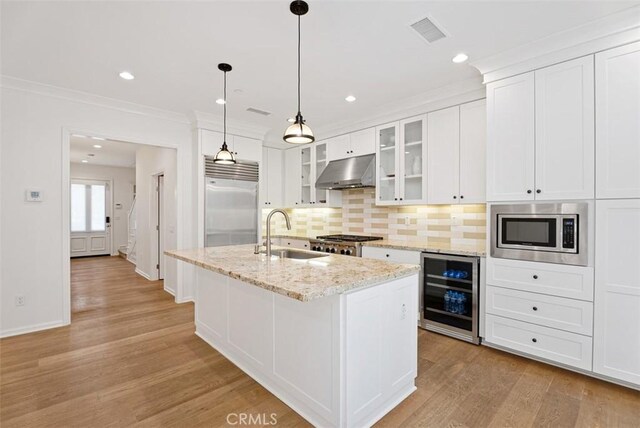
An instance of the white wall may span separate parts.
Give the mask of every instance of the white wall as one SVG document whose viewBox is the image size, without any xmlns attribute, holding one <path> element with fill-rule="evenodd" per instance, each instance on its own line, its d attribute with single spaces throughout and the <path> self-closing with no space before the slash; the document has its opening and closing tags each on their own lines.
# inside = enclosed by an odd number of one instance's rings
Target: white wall
<svg viewBox="0 0 640 428">
<path fill-rule="evenodd" d="M 0 192 L 2 207 L 0 252 L 2 259 L 2 269 L 0 273 L 0 336 L 8 336 L 70 323 L 68 215 L 68 181 L 69 177 L 68 136 L 70 132 L 167 147 L 177 147 L 177 247 L 184 248 L 195 246 L 192 234 L 194 213 L 192 207 L 192 141 L 189 121 L 180 115 L 108 99 L 3 77 L 2 81 L 1 104 L 2 125 L 1 136 Z M 180 301 L 190 294 L 192 270 L 174 266 L 179 284 L 185 282 L 185 290 L 179 285 L 176 299 Z M 29 188 L 37 188 L 43 192 L 44 202 L 25 203 L 24 191 Z M 26 306 L 16 307 L 13 302 L 18 294 L 26 297 Z"/>
<path fill-rule="evenodd" d="M 118 254 L 118 249 L 122 246 L 126 246 L 128 242 L 128 213 L 131 207 L 134 193 L 133 189 L 136 182 L 136 177 L 135 168 L 118 167 L 77 163 L 72 162 L 70 165 L 70 179 L 77 179 L 111 180 L 113 184 L 111 191 L 111 214 L 112 220 L 111 224 L 112 244 L 111 252 L 113 256 Z M 121 205 L 120 209 L 116 208 L 117 203 Z"/>
<path fill-rule="evenodd" d="M 136 271 L 140 274 L 153 280 L 158 279 L 158 273 L 155 267 L 157 262 L 157 233 L 156 229 L 157 211 L 157 201 L 155 193 L 157 174 L 164 174 L 164 223 L 162 227 L 165 239 L 164 241 L 165 249 L 177 249 L 177 243 L 175 231 L 176 221 L 176 151 L 171 149 L 143 146 L 136 150 L 136 175 L 137 191 L 136 214 L 137 218 Z M 164 263 L 164 287 L 174 295 L 176 291 L 176 264 L 174 260 L 163 256 L 159 263 Z"/>
</svg>

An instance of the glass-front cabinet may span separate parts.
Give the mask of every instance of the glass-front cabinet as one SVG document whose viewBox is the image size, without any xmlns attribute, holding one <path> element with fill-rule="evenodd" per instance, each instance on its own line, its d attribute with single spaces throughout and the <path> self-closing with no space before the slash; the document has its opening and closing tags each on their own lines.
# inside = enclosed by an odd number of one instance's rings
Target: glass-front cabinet
<svg viewBox="0 0 640 428">
<path fill-rule="evenodd" d="M 311 188 L 315 182 L 312 178 L 312 146 L 301 147 L 300 153 L 301 167 L 300 196 L 301 194 L 300 201 L 302 205 L 311 203 L 312 197 L 312 190 Z"/>
<path fill-rule="evenodd" d="M 426 142 L 426 115 L 419 116 L 381 126 L 376 129 L 376 148 L 377 176 L 376 199 L 378 205 L 394 205 L 420 203 L 426 203 Z"/>
<path fill-rule="evenodd" d="M 296 181 L 296 185 L 289 185 L 285 182 L 285 193 L 291 191 L 295 192 L 295 196 L 285 195 L 286 201 L 293 201 L 294 206 L 320 206 L 339 207 L 341 203 L 341 193 L 338 191 L 331 191 L 324 189 L 317 189 L 314 185 L 328 163 L 327 151 L 327 142 L 324 141 L 289 149 L 297 159 L 296 171 L 299 167 L 299 174 L 292 178 Z M 293 174 L 288 169 L 285 173 L 288 181 Z"/>
</svg>

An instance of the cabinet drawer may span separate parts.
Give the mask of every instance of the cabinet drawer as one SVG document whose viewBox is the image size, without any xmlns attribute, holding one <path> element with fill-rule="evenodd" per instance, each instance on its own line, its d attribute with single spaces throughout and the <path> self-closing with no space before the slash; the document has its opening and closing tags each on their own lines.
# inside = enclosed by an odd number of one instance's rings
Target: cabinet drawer
<svg viewBox="0 0 640 428">
<path fill-rule="evenodd" d="M 593 304 L 589 302 L 508 289 L 490 286 L 486 287 L 486 311 L 492 314 L 563 330 L 588 336 L 592 336 L 593 328 Z"/>
<path fill-rule="evenodd" d="M 584 267 L 504 259 L 488 258 L 487 263 L 487 274 L 486 283 L 490 285 L 519 290 L 540 293 L 589 301 L 593 301 L 593 295 L 594 275 L 592 267 Z"/>
<path fill-rule="evenodd" d="M 589 337 L 563 331 L 487 314 L 486 319 L 486 341 L 491 343 L 553 361 L 586 370 L 592 370 L 592 339 Z"/>
<path fill-rule="evenodd" d="M 287 247 L 299 249 L 304 249 L 308 250 L 309 248 L 309 242 L 308 240 L 296 239 L 288 239 L 290 238 L 282 237 L 284 238 L 280 238 L 280 243 L 279 245 L 283 247 Z"/>
<path fill-rule="evenodd" d="M 399 263 L 420 265 L 420 257 L 421 253 L 418 251 L 403 250 L 377 247 L 370 247 L 364 246 L 362 249 L 362 257 L 389 261 Z"/>
</svg>

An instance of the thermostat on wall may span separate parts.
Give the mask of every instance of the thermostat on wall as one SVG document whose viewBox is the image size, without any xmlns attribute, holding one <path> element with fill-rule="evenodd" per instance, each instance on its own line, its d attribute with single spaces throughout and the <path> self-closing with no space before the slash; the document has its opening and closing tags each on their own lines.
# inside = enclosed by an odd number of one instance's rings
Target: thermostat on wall
<svg viewBox="0 0 640 428">
<path fill-rule="evenodd" d="M 43 201 L 43 195 L 41 191 L 39 190 L 35 190 L 31 189 L 33 190 L 26 190 L 25 195 L 25 200 L 28 202 L 39 202 Z"/>
</svg>

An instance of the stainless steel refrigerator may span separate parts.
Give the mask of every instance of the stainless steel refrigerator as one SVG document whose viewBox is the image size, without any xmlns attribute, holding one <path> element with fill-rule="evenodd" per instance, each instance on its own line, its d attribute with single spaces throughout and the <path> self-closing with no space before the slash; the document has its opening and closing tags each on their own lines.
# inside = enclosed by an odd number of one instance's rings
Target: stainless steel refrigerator
<svg viewBox="0 0 640 428">
<path fill-rule="evenodd" d="M 258 204 L 258 164 L 254 162 L 239 162 L 234 165 L 222 165 L 213 163 L 213 158 L 205 157 L 205 234 L 204 241 L 206 247 L 247 244 L 256 244 L 257 240 L 259 215 Z"/>
</svg>

